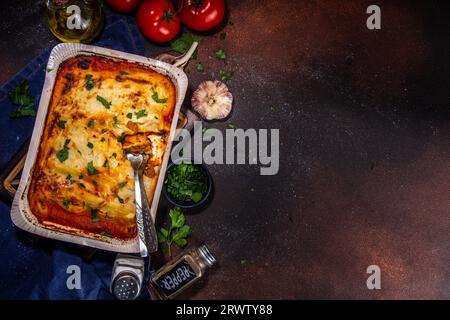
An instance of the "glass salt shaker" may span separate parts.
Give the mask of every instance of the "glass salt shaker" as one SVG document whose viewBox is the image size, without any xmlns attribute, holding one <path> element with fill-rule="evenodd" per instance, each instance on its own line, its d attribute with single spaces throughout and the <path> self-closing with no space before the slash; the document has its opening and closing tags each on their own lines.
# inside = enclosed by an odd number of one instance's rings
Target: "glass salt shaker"
<svg viewBox="0 0 450 320">
<path fill-rule="evenodd" d="M 162 299 L 171 299 L 182 292 L 202 277 L 207 269 L 211 267 L 216 263 L 216 259 L 205 244 L 203 244 L 196 248 L 187 249 L 171 261 L 155 272 L 151 277 L 150 284 L 158 293 Z"/>
</svg>

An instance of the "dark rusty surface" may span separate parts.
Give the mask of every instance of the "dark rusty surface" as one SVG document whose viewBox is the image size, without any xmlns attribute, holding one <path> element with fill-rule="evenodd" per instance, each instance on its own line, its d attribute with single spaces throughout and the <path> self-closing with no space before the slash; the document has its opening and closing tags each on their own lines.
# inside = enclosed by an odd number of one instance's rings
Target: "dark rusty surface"
<svg viewBox="0 0 450 320">
<path fill-rule="evenodd" d="M 205 74 L 196 73 L 193 63 L 188 69 L 191 89 L 223 68 L 234 71 L 234 77 L 229 86 L 235 97 L 234 113 L 228 122 L 207 124 L 224 130 L 229 122 L 242 128 L 280 128 L 280 170 L 277 176 L 260 176 L 257 166 L 209 166 L 215 182 L 215 197 L 206 211 L 187 217 L 196 237 L 206 241 L 218 257 L 219 265 L 203 282 L 187 292 L 183 298 L 276 298 L 450 298 L 449 282 L 450 234 L 449 114 L 450 102 L 450 29 L 449 8 L 431 1 L 376 1 L 382 10 L 382 31 L 369 31 L 366 27 L 366 9 L 373 1 L 228 1 L 230 14 L 226 40 L 208 37 L 201 44 L 198 58 L 206 67 Z M 36 0 L 19 6 L 16 1 L 1 1 L 0 57 L 2 62 L 1 84 L 45 48 L 56 43 L 46 27 L 44 9 Z M 366 287 L 366 268 L 374 263 L 382 269 L 382 290 L 369 291 Z M 224 48 L 229 56 L 228 65 L 207 58 L 220 48 Z M 147 56 L 154 56 L 165 49 L 147 43 Z"/>
</svg>

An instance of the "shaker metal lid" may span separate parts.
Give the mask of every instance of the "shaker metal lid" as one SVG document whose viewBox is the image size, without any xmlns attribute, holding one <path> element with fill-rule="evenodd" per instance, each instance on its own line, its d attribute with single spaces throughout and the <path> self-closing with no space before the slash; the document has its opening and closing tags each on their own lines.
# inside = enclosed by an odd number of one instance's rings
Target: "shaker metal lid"
<svg viewBox="0 0 450 320">
<path fill-rule="evenodd" d="M 207 244 L 202 244 L 204 245 L 199 246 L 197 250 L 197 251 L 199 255 L 205 263 L 207 265 L 210 267 L 215 264 L 217 260 L 216 259 L 209 249 L 206 245 Z"/>
</svg>

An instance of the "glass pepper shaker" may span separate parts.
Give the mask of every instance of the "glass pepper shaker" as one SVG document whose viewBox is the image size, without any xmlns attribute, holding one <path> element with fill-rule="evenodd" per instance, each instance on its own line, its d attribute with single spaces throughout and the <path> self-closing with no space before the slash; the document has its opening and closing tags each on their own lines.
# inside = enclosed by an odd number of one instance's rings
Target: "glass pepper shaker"
<svg viewBox="0 0 450 320">
<path fill-rule="evenodd" d="M 103 27 L 104 19 L 100 2 L 97 0 L 46 0 L 47 9 L 48 23 L 49 28 L 53 35 L 63 42 L 77 42 L 88 43 L 93 41 L 100 33 Z"/>
<path fill-rule="evenodd" d="M 207 268 L 211 267 L 216 263 L 216 259 L 204 243 L 197 248 L 187 249 L 171 261 L 155 272 L 151 277 L 150 284 L 158 293 L 162 299 L 171 299 L 193 284 L 203 276 Z"/>
</svg>

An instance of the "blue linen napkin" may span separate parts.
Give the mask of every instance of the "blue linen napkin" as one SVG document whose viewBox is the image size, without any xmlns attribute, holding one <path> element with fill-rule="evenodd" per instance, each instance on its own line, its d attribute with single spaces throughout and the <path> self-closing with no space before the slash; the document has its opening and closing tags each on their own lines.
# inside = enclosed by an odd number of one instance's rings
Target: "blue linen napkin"
<svg viewBox="0 0 450 320">
<path fill-rule="evenodd" d="M 10 217 L 10 207 L 0 201 L 0 299 L 112 299 L 109 289 L 111 275 L 115 254 L 103 251 L 97 250 L 91 259 L 86 259 L 76 246 L 57 241 L 42 238 L 16 228 L 12 223 Z M 52 48 L 48 48 L 8 81 L 0 89 L 0 127 L 3 131 L 0 135 L 0 171 L 31 135 L 33 129 L 35 118 L 31 117 L 11 120 L 9 114 L 17 108 L 10 103 L 7 93 L 25 80 L 29 82 L 31 91 L 35 98 L 35 109 L 37 107 L 45 77 L 45 69 L 49 54 Z M 136 26 L 134 17 L 117 15 L 109 12 L 106 16 L 105 28 L 100 38 L 93 44 L 131 53 L 143 55 L 144 49 L 141 36 Z M 81 289 L 68 289 L 66 282 L 69 276 L 66 269 L 72 265 L 78 266 L 81 271 Z M 143 299 L 149 298 L 148 292 L 144 292 Z"/>
</svg>

